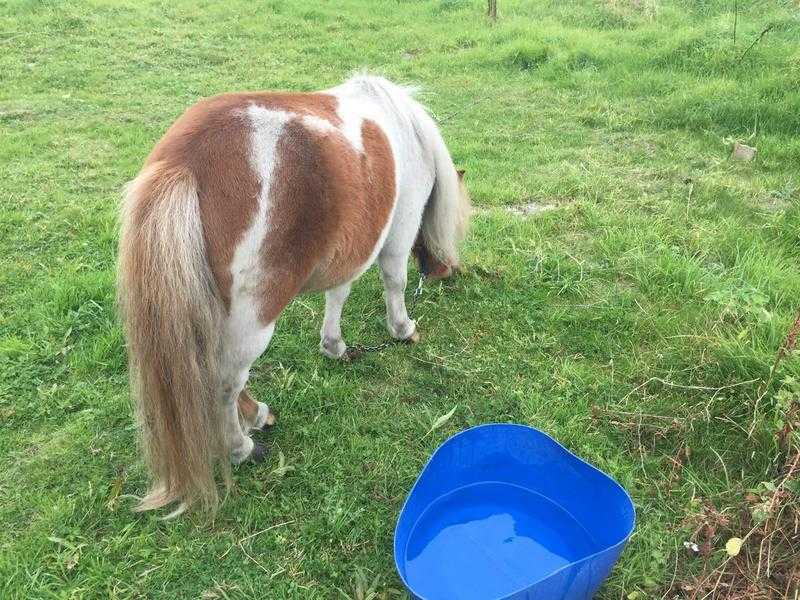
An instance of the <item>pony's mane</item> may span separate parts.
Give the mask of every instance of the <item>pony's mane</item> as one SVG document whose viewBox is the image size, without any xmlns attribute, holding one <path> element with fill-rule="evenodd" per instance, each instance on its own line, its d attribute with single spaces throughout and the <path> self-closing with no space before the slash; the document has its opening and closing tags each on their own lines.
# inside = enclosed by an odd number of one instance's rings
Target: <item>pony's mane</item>
<svg viewBox="0 0 800 600">
<path fill-rule="evenodd" d="M 418 86 L 402 85 L 396 84 L 381 76 L 362 71 L 353 75 L 345 82 L 343 86 L 355 89 L 367 96 L 380 105 L 402 123 L 407 126 L 403 130 L 412 131 L 420 144 L 424 147 L 428 145 L 427 140 L 427 132 L 420 122 L 419 113 L 428 116 L 427 109 L 416 101 L 415 97 L 419 90 Z"/>
<path fill-rule="evenodd" d="M 412 99 L 417 95 L 420 90 L 419 86 L 397 84 L 390 81 L 385 77 L 364 71 L 360 71 L 353 74 L 344 84 L 350 86 L 359 88 L 373 97 L 379 99 L 383 96 L 387 95 L 391 97 L 399 95 Z"/>
</svg>

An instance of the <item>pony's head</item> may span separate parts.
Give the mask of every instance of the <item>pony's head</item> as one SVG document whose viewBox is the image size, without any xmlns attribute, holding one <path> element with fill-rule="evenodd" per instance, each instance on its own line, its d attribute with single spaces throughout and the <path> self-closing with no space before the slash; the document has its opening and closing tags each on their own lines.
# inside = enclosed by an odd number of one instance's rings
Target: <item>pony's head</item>
<svg viewBox="0 0 800 600">
<path fill-rule="evenodd" d="M 449 277 L 459 270 L 459 262 L 442 260 L 429 247 L 422 228 L 417 237 L 413 250 L 420 272 L 428 279 L 443 279 Z M 457 170 L 458 182 L 458 201 L 455 207 L 456 214 L 448 215 L 456 224 L 455 230 L 457 243 L 461 242 L 465 236 L 471 211 L 471 205 L 469 193 L 464 180 L 465 170 Z"/>
</svg>

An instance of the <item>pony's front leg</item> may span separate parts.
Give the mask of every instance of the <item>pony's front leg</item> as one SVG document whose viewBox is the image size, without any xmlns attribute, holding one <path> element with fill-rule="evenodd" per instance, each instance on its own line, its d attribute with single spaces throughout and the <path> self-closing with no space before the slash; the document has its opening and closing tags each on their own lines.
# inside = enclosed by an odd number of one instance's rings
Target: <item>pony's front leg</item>
<svg viewBox="0 0 800 600">
<path fill-rule="evenodd" d="M 349 295 L 352 286 L 348 283 L 327 291 L 325 295 L 325 312 L 324 321 L 320 333 L 320 351 L 329 358 L 338 359 L 344 357 L 347 350 L 347 346 L 343 339 L 340 325 L 343 306 Z"/>
<path fill-rule="evenodd" d="M 420 338 L 415 322 L 409 318 L 405 303 L 405 291 L 407 283 L 407 274 L 408 254 L 403 255 L 395 254 L 381 254 L 378 259 L 385 292 L 385 299 L 387 311 L 387 327 L 391 336 L 398 340 L 405 340 L 416 343 Z"/>
</svg>

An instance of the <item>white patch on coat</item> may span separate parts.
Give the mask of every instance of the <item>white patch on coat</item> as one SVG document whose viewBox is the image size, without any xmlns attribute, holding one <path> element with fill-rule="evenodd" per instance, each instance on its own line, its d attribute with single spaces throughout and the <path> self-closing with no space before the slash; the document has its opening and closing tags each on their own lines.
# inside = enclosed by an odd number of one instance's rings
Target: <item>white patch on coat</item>
<svg viewBox="0 0 800 600">
<path fill-rule="evenodd" d="M 225 357 L 228 370 L 247 381 L 242 371 L 246 371 L 254 360 L 266 349 L 274 329 L 274 323 L 268 324 L 260 323 L 258 316 L 261 300 L 258 295 L 261 277 L 260 250 L 263 240 L 269 229 L 270 191 L 273 171 L 277 163 L 276 148 L 286 124 L 294 115 L 283 111 L 270 110 L 252 104 L 242 113 L 242 117 L 250 121 L 250 166 L 259 179 L 261 184 L 256 214 L 235 250 L 230 268 L 232 277 L 231 300 L 227 334 L 230 341 L 227 347 L 235 350 Z"/>
<path fill-rule="evenodd" d="M 345 86 L 340 86 L 327 92 L 337 97 L 337 114 L 342 122 L 340 130 L 344 136 L 355 150 L 362 154 L 364 150 L 361 132 L 364 119 L 364 114 L 369 111 L 370 107 L 362 100 L 358 98 L 354 98 L 349 91 L 342 88 Z"/>
<path fill-rule="evenodd" d="M 337 131 L 336 127 L 329 121 L 313 115 L 304 115 L 301 120 L 302 124 L 307 128 L 321 134 L 328 134 Z"/>
</svg>

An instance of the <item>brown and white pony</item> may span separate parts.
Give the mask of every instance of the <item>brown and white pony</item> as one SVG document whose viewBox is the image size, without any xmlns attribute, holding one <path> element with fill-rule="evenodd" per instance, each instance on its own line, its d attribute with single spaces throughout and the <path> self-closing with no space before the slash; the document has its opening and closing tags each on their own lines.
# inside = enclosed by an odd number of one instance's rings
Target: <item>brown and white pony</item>
<svg viewBox="0 0 800 600">
<path fill-rule="evenodd" d="M 434 277 L 447 277 L 459 263 L 458 246 L 463 237 L 469 213 L 468 196 L 436 124 L 409 91 L 377 76 L 360 75 L 331 90 L 314 93 L 281 93 L 265 92 L 226 94 L 201 101 L 187 110 L 156 145 L 138 176 L 128 186 L 123 203 L 118 276 L 119 299 L 127 336 L 132 380 L 145 457 L 153 476 L 153 486 L 137 508 L 147 511 L 178 501 L 177 515 L 192 503 L 213 511 L 219 501 L 214 472 L 219 469 L 229 483 L 229 465 L 263 458 L 264 450 L 249 437 L 250 431 L 275 423 L 268 406 L 253 399 L 245 388 L 251 365 L 267 348 L 282 309 L 299 293 L 325 291 L 326 302 L 320 349 L 328 357 L 343 358 L 346 351 L 339 320 L 352 283 L 377 260 L 384 284 L 389 335 L 400 340 L 417 341 L 416 324 L 407 314 L 404 298 L 408 258 L 413 249 L 424 272 Z"/>
</svg>

